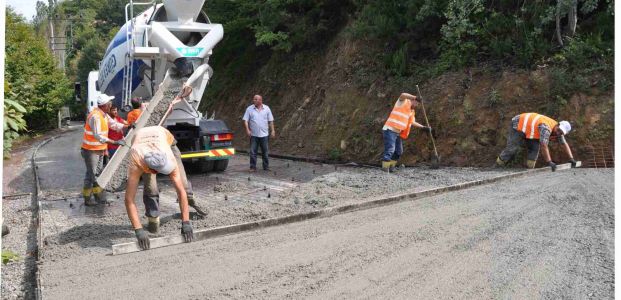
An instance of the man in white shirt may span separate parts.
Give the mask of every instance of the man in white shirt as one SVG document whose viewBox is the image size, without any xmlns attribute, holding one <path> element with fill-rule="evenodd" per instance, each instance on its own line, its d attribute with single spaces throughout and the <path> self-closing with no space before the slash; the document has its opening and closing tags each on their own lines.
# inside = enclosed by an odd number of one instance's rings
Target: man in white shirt
<svg viewBox="0 0 621 300">
<path fill-rule="evenodd" d="M 258 148 L 261 147 L 263 169 L 267 171 L 269 168 L 269 161 L 268 156 L 269 152 L 268 147 L 268 143 L 270 134 L 268 133 L 271 128 L 271 137 L 275 138 L 274 118 L 270 109 L 267 105 L 263 104 L 263 99 L 261 95 L 255 95 L 253 98 L 253 105 L 251 105 L 247 108 L 243 117 L 245 127 L 247 135 L 250 137 L 250 172 L 256 171 L 257 153 Z"/>
</svg>

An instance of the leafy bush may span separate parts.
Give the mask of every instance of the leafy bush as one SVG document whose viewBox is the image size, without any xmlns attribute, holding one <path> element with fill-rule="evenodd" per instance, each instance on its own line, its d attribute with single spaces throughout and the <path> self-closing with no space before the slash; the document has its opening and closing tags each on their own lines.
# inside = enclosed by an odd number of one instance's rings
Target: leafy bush
<svg viewBox="0 0 621 300">
<path fill-rule="evenodd" d="M 12 143 L 15 139 L 19 137 L 20 133 L 26 130 L 27 128 L 25 120 L 23 118 L 23 114 L 26 113 L 26 109 L 16 101 L 6 98 L 4 100 L 4 111 L 3 134 L 4 141 L 3 144 L 3 154 L 4 158 L 9 157 Z"/>
<path fill-rule="evenodd" d="M 328 155 L 329 160 L 334 161 L 340 161 L 342 158 L 343 154 L 341 150 L 337 148 L 332 148 L 334 149 L 329 150 Z"/>
<path fill-rule="evenodd" d="M 57 123 L 57 113 L 60 108 L 71 100 L 72 90 L 70 82 L 58 67 L 56 61 L 47 47 L 45 40 L 41 37 L 36 35 L 33 27 L 9 9 L 7 13 L 6 26 L 6 55 L 5 78 L 8 87 L 5 91 L 5 96 L 20 104 L 26 110 L 23 114 L 23 118 L 27 122 L 29 130 L 47 130 L 54 127 Z"/>
</svg>

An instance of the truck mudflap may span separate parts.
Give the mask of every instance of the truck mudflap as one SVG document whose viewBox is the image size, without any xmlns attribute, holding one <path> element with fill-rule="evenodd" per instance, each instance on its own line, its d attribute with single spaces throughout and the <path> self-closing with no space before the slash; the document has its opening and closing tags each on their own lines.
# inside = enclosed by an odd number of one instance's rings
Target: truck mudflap
<svg viewBox="0 0 621 300">
<path fill-rule="evenodd" d="M 185 152 L 181 153 L 181 159 L 190 159 L 203 158 L 209 160 L 215 160 L 228 159 L 235 154 L 235 148 L 222 148 L 220 149 L 215 149 L 199 151 Z"/>
</svg>

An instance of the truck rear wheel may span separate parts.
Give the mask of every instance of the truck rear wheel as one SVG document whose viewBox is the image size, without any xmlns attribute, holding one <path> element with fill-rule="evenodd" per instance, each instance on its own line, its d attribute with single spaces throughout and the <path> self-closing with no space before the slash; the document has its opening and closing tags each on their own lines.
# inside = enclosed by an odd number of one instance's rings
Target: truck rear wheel
<svg viewBox="0 0 621 300">
<path fill-rule="evenodd" d="M 198 160 L 197 168 L 199 172 L 204 173 L 210 172 L 214 170 L 214 165 L 215 165 L 213 160 L 200 160 L 199 162 Z"/>
<path fill-rule="evenodd" d="M 222 160 L 220 160 L 214 161 L 214 166 L 213 170 L 217 172 L 221 172 L 225 171 L 228 166 L 229 159 L 224 159 Z"/>
</svg>

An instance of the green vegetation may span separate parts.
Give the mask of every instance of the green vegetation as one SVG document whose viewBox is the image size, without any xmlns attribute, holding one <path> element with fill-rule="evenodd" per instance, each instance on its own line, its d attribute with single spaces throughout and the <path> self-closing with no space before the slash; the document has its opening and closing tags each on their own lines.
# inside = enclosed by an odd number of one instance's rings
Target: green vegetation
<svg viewBox="0 0 621 300">
<path fill-rule="evenodd" d="M 21 257 L 15 253 L 11 251 L 7 250 L 3 250 L 1 251 L 2 263 L 6 265 L 8 263 L 12 261 L 16 261 L 20 259 L 21 259 Z"/>
<path fill-rule="evenodd" d="M 328 157 L 330 161 L 341 161 L 343 157 L 343 153 L 340 149 L 336 148 L 333 148 L 328 151 Z"/>
<path fill-rule="evenodd" d="M 57 113 L 60 108 L 71 100 L 72 89 L 70 83 L 60 69 L 56 66 L 56 62 L 48 48 L 45 39 L 35 33 L 33 26 L 27 23 L 9 8 L 6 17 L 6 36 L 5 95 L 4 107 L 5 107 L 3 136 L 5 140 L 3 145 L 5 158 L 10 150 L 12 141 L 27 130 L 34 131 L 42 131 L 54 128 L 57 123 Z"/>
<path fill-rule="evenodd" d="M 510 1 L 458 0 L 359 0 L 355 2 L 359 10 L 353 32 L 359 37 L 377 41 L 387 45 L 385 55 L 390 57 L 401 51 L 407 45 L 407 66 L 418 60 L 431 60 L 436 62 L 434 73 L 466 67 L 481 61 L 494 61 L 528 67 L 546 60 L 550 57 L 559 54 L 571 64 L 578 65 L 582 62 L 595 65 L 589 58 L 598 55 L 612 57 L 607 49 L 613 49 L 613 2 L 609 0 Z M 399 74 L 400 65 L 386 64 L 392 71 Z"/>
</svg>

